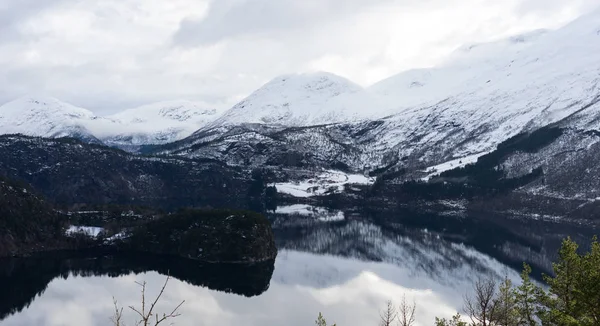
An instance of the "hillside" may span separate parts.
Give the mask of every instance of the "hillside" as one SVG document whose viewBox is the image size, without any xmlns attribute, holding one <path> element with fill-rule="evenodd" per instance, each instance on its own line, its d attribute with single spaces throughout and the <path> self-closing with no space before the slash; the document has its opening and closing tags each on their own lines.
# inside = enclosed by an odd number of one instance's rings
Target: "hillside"
<svg viewBox="0 0 600 326">
<path fill-rule="evenodd" d="M 262 169 L 270 173 L 272 182 L 280 185 L 307 184 L 329 168 L 378 178 L 366 195 L 386 203 L 422 197 L 428 200 L 452 199 L 501 201 L 487 208 L 499 212 L 567 216 L 591 218 L 597 210 L 600 184 L 596 162 L 600 137 L 600 36 L 600 11 L 595 11 L 557 30 L 533 32 L 490 43 L 464 46 L 438 67 L 401 73 L 365 89 L 341 77 L 326 72 L 277 77 L 222 114 L 188 103 L 165 103 L 128 111 L 108 118 L 89 118 L 97 123 L 124 121 L 130 136 L 98 139 L 108 144 L 142 152 L 150 156 L 140 156 L 65 140 L 55 141 L 9 136 L 2 137 L 0 169 L 6 174 L 30 182 L 41 191 L 62 203 L 86 202 L 101 203 L 149 203 L 161 205 L 208 204 L 243 206 L 250 184 L 249 170 Z M 186 138 L 172 142 L 193 129 L 168 129 L 180 123 L 192 122 L 205 125 Z M 166 134 L 134 134 L 150 125 L 154 131 L 164 128 Z M 88 119 L 79 109 L 77 119 Z"/>
<path fill-rule="evenodd" d="M 232 168 L 218 162 L 207 160 L 192 160 L 176 157 L 172 158 L 139 156 L 105 146 L 93 145 L 72 139 L 49 139 L 12 135 L 0 136 L 0 174 L 29 183 L 38 191 L 57 204 L 67 206 L 79 203 L 92 204 L 134 204 L 158 207 L 204 206 L 209 205 L 215 207 L 241 207 L 245 202 L 250 183 L 249 173 L 239 169 Z"/>
<path fill-rule="evenodd" d="M 250 166 L 286 166 L 328 168 L 335 167 L 373 175 L 392 174 L 391 182 L 418 180 L 477 161 L 478 157 L 494 151 L 499 145 L 518 135 L 527 135 L 542 128 L 559 127 L 563 132 L 534 152 L 523 153 L 517 147 L 497 161 L 508 176 L 520 176 L 539 168 L 543 169 L 546 183 L 541 185 L 534 183 L 518 189 L 523 192 L 557 198 L 593 200 L 599 196 L 596 178 L 570 178 L 574 171 L 592 171 L 599 128 L 600 92 L 600 33 L 600 11 L 595 11 L 555 31 L 537 31 L 486 44 L 469 45 L 458 49 L 446 63 L 434 68 L 409 71 L 389 78 L 366 89 L 346 86 L 340 82 L 327 83 L 335 92 L 326 87 L 317 92 L 305 86 L 307 79 L 313 81 L 315 75 L 297 77 L 291 81 L 284 77 L 273 81 L 237 105 L 213 123 L 181 141 L 151 149 L 152 152 L 189 157 L 209 157 L 235 165 Z M 342 93 L 339 89 L 347 90 L 346 95 L 366 94 L 377 99 L 370 102 L 377 110 L 366 108 L 359 100 L 353 101 L 343 118 L 328 118 L 314 113 L 329 114 L 333 94 Z M 315 121 L 326 122 L 328 126 L 314 126 Z M 312 95 L 297 96 L 299 89 Z M 279 119 L 261 119 L 262 115 Z M 319 99 L 319 106 L 311 101 Z"/>
<path fill-rule="evenodd" d="M 18 183 L 0 177 L 0 231 L 0 257 L 13 255 L 47 249 L 62 246 L 66 220 L 53 210 L 52 206 L 36 195 L 28 188 Z"/>
</svg>

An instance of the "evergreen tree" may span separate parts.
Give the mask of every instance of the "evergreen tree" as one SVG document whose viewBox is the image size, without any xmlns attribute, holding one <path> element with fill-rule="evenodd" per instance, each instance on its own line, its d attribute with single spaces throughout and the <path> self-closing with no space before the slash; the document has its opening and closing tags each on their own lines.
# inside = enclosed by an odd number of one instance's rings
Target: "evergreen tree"
<svg viewBox="0 0 600 326">
<path fill-rule="evenodd" d="M 577 300 L 578 305 L 583 313 L 582 322 L 592 325 L 600 325 L 600 244 L 595 236 L 590 249 L 590 250 L 586 255 L 581 258 L 581 272 L 575 292 L 575 296 Z"/>
<path fill-rule="evenodd" d="M 490 324 L 502 326 L 519 326 L 519 319 L 515 292 L 511 281 L 506 275 L 505 277 L 498 287 L 498 293 L 494 301 L 494 314 L 491 318 L 491 322 Z"/>
<path fill-rule="evenodd" d="M 516 309 L 518 317 L 518 325 L 523 326 L 534 326 L 538 325 L 538 320 L 536 317 L 541 308 L 539 306 L 541 290 L 538 286 L 534 284 L 530 278 L 531 270 L 530 265 L 523 263 L 523 270 L 521 274 L 522 283 L 514 290 Z"/>
<path fill-rule="evenodd" d="M 323 313 L 319 313 L 319 315 L 316 321 L 315 322 L 316 326 L 327 326 L 327 323 L 322 314 Z M 331 325 L 334 326 L 336 326 L 336 324 Z"/>
<path fill-rule="evenodd" d="M 579 278 L 581 274 L 582 262 L 581 256 L 577 253 L 578 245 L 568 237 L 563 242 L 559 254 L 559 261 L 553 264 L 553 269 L 556 276 L 554 277 L 545 276 L 544 278 L 550 287 L 550 293 L 544 299 L 544 304 L 549 308 L 547 312 L 542 315 L 543 323 L 550 325 L 578 325 L 583 313 L 582 307 L 578 300 L 576 291 L 578 287 Z"/>
<path fill-rule="evenodd" d="M 449 320 L 445 318 L 439 319 L 441 318 L 436 317 L 435 324 L 435 326 L 468 326 L 467 322 L 463 321 L 462 322 L 461 315 L 457 313 L 457 314 L 452 317 L 453 318 Z"/>
</svg>

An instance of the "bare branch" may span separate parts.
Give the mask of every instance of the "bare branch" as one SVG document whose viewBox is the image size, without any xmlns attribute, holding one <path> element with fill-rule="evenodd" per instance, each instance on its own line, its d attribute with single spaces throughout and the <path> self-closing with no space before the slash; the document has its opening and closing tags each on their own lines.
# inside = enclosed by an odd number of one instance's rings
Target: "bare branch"
<svg viewBox="0 0 600 326">
<path fill-rule="evenodd" d="M 119 308 L 118 305 L 118 301 L 113 296 L 113 303 L 115 310 L 114 314 L 110 319 L 112 322 L 114 326 L 125 326 L 123 322 L 122 324 L 122 320 L 123 308 Z"/>
<path fill-rule="evenodd" d="M 380 314 L 380 326 L 390 326 L 397 317 L 397 313 L 396 309 L 393 304 L 392 301 L 387 301 L 387 305 L 385 309 Z"/>
<path fill-rule="evenodd" d="M 148 318 L 152 316 L 153 311 L 156 304 L 162 296 L 167 285 L 170 279 L 170 275 L 167 275 L 167 277 L 159 293 L 154 301 L 151 305 L 150 309 L 147 314 Z"/>
<path fill-rule="evenodd" d="M 143 321 L 145 317 L 145 315 L 134 307 L 133 306 L 129 306 L 130 309 L 138 314 Z M 139 325 L 139 322 L 138 323 Z"/>
<path fill-rule="evenodd" d="M 146 312 L 146 282 L 134 282 L 142 288 L 141 292 L 142 298 L 141 297 L 142 305 L 141 310 L 133 306 L 129 306 L 130 309 L 139 315 L 140 319 L 136 324 L 138 326 L 150 326 L 154 316 L 154 326 L 156 326 L 169 319 L 175 318 L 181 315 L 178 311 L 185 302 L 185 300 L 180 303 L 168 314 L 163 314 L 160 318 L 158 313 L 154 313 L 154 310 L 158 302 L 163 295 L 170 279 L 170 276 L 168 275 L 158 295 L 152 302 L 148 310 Z M 122 307 L 119 311 L 116 300 L 114 298 L 115 314 L 112 319 L 115 326 L 125 326 L 121 323 L 122 315 Z"/>
<path fill-rule="evenodd" d="M 466 295 L 464 298 L 464 310 L 471 320 L 473 324 L 477 325 L 486 326 L 490 326 L 490 321 L 494 314 L 495 309 L 494 300 L 496 292 L 496 281 L 491 278 L 487 279 L 478 279 L 473 288 L 474 293 L 471 295 Z"/>
<path fill-rule="evenodd" d="M 399 313 L 398 318 L 400 326 L 411 326 L 415 324 L 415 320 L 416 304 L 414 300 L 413 300 L 412 304 L 407 302 L 405 294 L 403 297 L 399 309 Z"/>
<path fill-rule="evenodd" d="M 169 318 L 175 318 L 180 316 L 181 314 L 177 312 L 181 306 L 185 303 L 185 300 L 183 300 L 170 314 L 166 315 L 164 314 L 162 318 L 159 321 L 158 316 L 157 314 L 156 317 L 156 321 L 155 326 L 159 325 L 161 323 Z"/>
</svg>

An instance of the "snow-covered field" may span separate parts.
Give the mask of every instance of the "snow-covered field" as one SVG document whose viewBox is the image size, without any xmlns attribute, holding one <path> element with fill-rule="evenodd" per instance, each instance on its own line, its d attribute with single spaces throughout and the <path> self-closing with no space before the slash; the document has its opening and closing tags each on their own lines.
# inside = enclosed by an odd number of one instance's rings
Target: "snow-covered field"
<svg viewBox="0 0 600 326">
<path fill-rule="evenodd" d="M 281 206 L 277 207 L 275 214 L 298 215 L 302 216 L 315 218 L 320 221 L 326 222 L 335 221 L 341 221 L 345 219 L 344 212 L 337 210 L 332 210 L 325 208 L 302 204 L 294 204 L 296 205 Z"/>
<path fill-rule="evenodd" d="M 444 172 L 454 169 L 458 168 L 463 167 L 469 164 L 476 163 L 478 158 L 489 153 L 489 151 L 487 152 L 479 153 L 460 158 L 449 161 L 433 166 L 427 168 L 423 171 L 429 174 L 425 177 L 421 179 L 424 181 L 428 181 L 432 177 L 436 176 Z"/>
<path fill-rule="evenodd" d="M 100 227 L 84 226 L 75 226 L 73 225 L 69 227 L 69 228 L 66 232 L 67 235 L 80 234 L 85 234 L 92 237 L 97 237 L 104 229 Z"/>
<path fill-rule="evenodd" d="M 343 172 L 332 170 L 327 170 L 313 178 L 296 182 L 278 183 L 273 184 L 277 189 L 278 192 L 288 194 L 295 197 L 308 197 L 333 193 L 341 193 L 346 185 L 367 185 L 371 184 L 375 181 L 374 178 L 367 177 L 363 175 L 351 174 L 347 174 Z"/>
</svg>

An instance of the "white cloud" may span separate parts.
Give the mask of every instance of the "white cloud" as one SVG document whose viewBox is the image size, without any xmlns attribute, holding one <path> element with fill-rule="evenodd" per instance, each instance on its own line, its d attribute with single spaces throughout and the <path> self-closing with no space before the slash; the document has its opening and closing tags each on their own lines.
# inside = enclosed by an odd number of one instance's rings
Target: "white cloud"
<svg viewBox="0 0 600 326">
<path fill-rule="evenodd" d="M 216 106 L 228 106 L 275 76 L 285 73 L 325 69 L 365 85 L 406 69 L 436 65 L 454 49 L 465 43 L 482 42 L 538 28 L 556 28 L 597 5 L 597 0 L 505 0 L 378 0 L 374 1 L 352 0 L 168 0 L 71 0 L 4 0 L 0 5 L 0 103 L 27 93 L 51 95 L 103 113 L 153 101 L 181 98 L 206 101 Z"/>
</svg>

